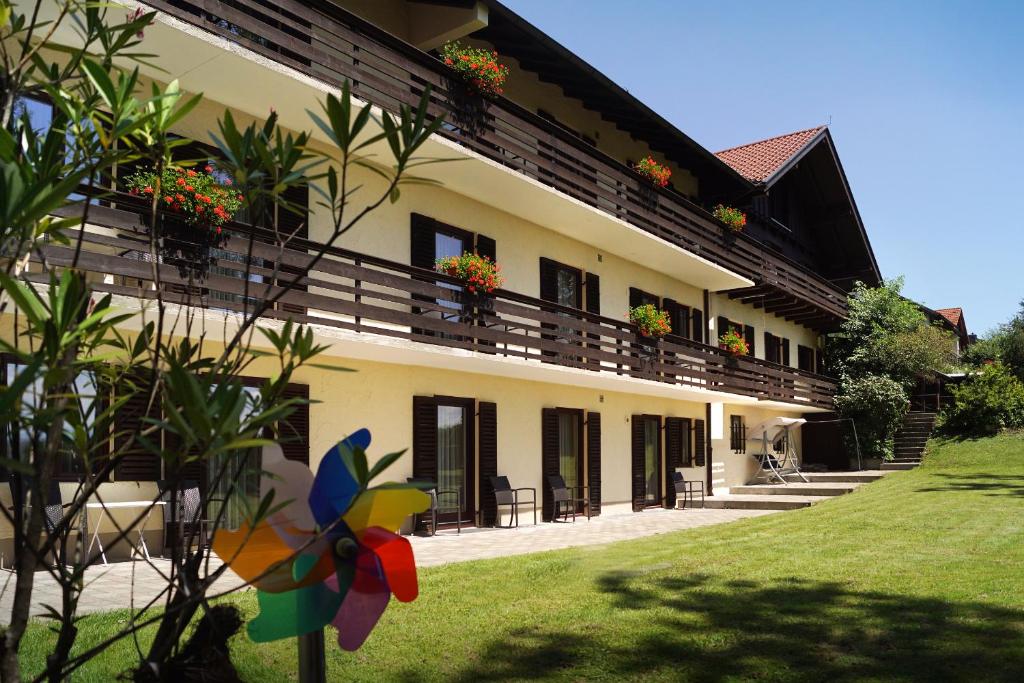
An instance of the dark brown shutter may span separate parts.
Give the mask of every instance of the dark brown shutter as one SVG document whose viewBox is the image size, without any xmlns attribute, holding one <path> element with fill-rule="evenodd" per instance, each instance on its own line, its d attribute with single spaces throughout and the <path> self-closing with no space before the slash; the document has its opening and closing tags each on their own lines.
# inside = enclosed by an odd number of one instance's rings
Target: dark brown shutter
<svg viewBox="0 0 1024 683">
<path fill-rule="evenodd" d="M 601 313 L 600 294 L 600 279 L 598 275 L 593 273 L 585 273 L 584 277 L 585 303 L 584 301 L 585 309 L 588 313 L 599 315 Z M 601 345 L 599 341 L 592 343 L 588 343 L 588 348 L 600 349 Z M 601 335 L 594 333 L 587 333 L 588 339 L 599 340 Z M 590 362 L 596 367 L 600 367 L 600 360 L 595 359 Z"/>
<path fill-rule="evenodd" d="M 411 217 L 411 249 L 410 262 L 412 266 L 433 270 L 435 265 L 436 254 L 435 237 L 436 232 L 434 220 L 425 216 L 413 213 Z"/>
<path fill-rule="evenodd" d="M 496 261 L 496 241 L 492 238 L 478 234 L 476 237 L 476 252 L 479 256 L 489 258 L 492 262 Z"/>
<path fill-rule="evenodd" d="M 545 521 L 550 521 L 553 517 L 554 502 L 552 493 L 546 477 L 559 474 L 559 426 L 558 413 L 556 409 L 544 408 L 542 412 L 542 508 L 542 516 Z"/>
<path fill-rule="evenodd" d="M 549 259 L 540 257 L 540 298 L 546 301 L 557 302 L 558 298 L 557 269 L 557 263 Z"/>
<path fill-rule="evenodd" d="M 755 357 L 755 330 L 753 326 L 745 325 L 743 331 L 744 336 L 749 348 L 749 357 Z"/>
<path fill-rule="evenodd" d="M 769 332 L 765 331 L 764 333 L 765 353 L 765 359 L 770 361 L 774 361 L 777 359 L 773 354 L 773 341 L 774 337 Z"/>
<path fill-rule="evenodd" d="M 706 343 L 705 338 L 706 330 L 704 322 L 704 316 L 703 311 L 694 308 L 691 312 L 691 329 L 692 327 L 691 339 L 700 343 Z"/>
<path fill-rule="evenodd" d="M 593 314 L 601 314 L 600 293 L 600 279 L 598 275 L 593 273 L 585 273 L 585 300 L 586 311 Z"/>
<path fill-rule="evenodd" d="M 437 483 L 437 404 L 435 399 L 431 397 L 414 396 L 413 401 L 413 477 Z"/>
<path fill-rule="evenodd" d="M 790 366 L 790 341 L 786 338 L 781 339 L 782 349 L 782 356 L 781 363 L 786 366 Z"/>
<path fill-rule="evenodd" d="M 588 482 L 592 516 L 600 514 L 601 508 L 601 413 L 588 412 L 586 416 L 586 427 Z"/>
<path fill-rule="evenodd" d="M 644 424 L 642 416 L 634 414 L 631 419 L 632 503 L 633 511 L 642 511 L 645 504 L 645 481 L 644 474 L 645 464 L 644 441 Z"/>
<path fill-rule="evenodd" d="M 497 476 L 497 449 L 496 404 L 492 402 L 479 402 L 478 407 L 479 472 L 480 507 L 483 525 L 493 525 L 497 519 L 497 507 L 490 477 Z"/>
<path fill-rule="evenodd" d="M 161 460 L 158 454 L 150 452 L 139 442 L 140 432 L 148 426 L 144 421 L 144 417 L 158 418 L 160 414 L 160 396 L 155 397 L 152 408 L 149 404 L 150 386 L 144 375 L 140 375 L 131 382 L 137 389 L 116 412 L 113 417 L 114 441 L 114 453 L 123 453 L 118 460 L 116 468 L 116 478 L 120 481 L 155 481 L 161 479 Z M 160 435 L 157 431 L 154 435 L 148 437 L 149 442 L 158 447 Z"/>
<path fill-rule="evenodd" d="M 665 419 L 665 471 L 666 493 L 663 507 L 674 508 L 676 504 L 676 500 L 673 476 L 676 468 L 683 466 L 683 440 L 684 434 L 683 423 L 683 418 L 669 417 Z"/>
<path fill-rule="evenodd" d="M 288 459 L 309 465 L 310 448 L 309 444 L 310 426 L 310 406 L 307 402 L 301 405 L 295 405 L 292 413 L 280 423 L 278 428 L 280 443 L 284 456 Z M 309 386 L 304 384 L 288 384 L 282 393 L 282 399 L 309 399 Z"/>
<path fill-rule="evenodd" d="M 553 302 L 557 302 L 558 298 L 558 265 L 555 261 L 542 257 L 539 260 L 539 271 L 540 277 L 539 286 L 540 298 L 545 301 Z M 555 329 L 556 325 L 545 322 L 540 324 L 542 329 Z M 556 352 L 544 350 L 541 355 L 548 356 L 554 356 Z M 555 339 L 555 335 L 542 334 L 542 338 L 547 339 Z"/>
<path fill-rule="evenodd" d="M 705 420 L 698 419 L 693 421 L 694 445 L 694 465 L 698 467 L 704 467 L 706 460 L 705 425 Z"/>
<path fill-rule="evenodd" d="M 629 291 L 629 307 L 634 308 L 642 304 L 642 292 L 638 289 L 630 286 Z"/>
</svg>

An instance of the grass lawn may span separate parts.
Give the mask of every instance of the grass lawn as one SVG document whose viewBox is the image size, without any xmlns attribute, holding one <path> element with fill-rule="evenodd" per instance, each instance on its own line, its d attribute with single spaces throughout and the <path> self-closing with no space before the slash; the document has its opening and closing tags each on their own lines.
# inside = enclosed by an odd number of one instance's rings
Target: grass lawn
<svg viewBox="0 0 1024 683">
<path fill-rule="evenodd" d="M 852 494 L 804 510 L 609 545 L 460 564 L 421 571 L 421 598 L 408 605 L 393 602 L 362 651 L 344 654 L 328 644 L 330 680 L 386 681 L 451 680 L 742 680 L 828 681 L 847 680 L 1024 680 L 1024 436 L 1003 436 L 978 441 L 933 443 L 922 468 L 891 475 Z M 295 641 L 255 645 L 243 634 L 235 639 L 232 657 L 246 681 L 295 680 Z M 126 642 L 110 649 L 77 680 L 109 681 L 135 659 L 134 644 Z M 42 626 L 35 626 L 24 658 L 37 671 L 52 641 Z M 125 615 L 116 613 L 84 618 L 80 643 L 87 644 Z M 252 593 L 236 598 L 247 615 L 256 613 Z"/>
</svg>

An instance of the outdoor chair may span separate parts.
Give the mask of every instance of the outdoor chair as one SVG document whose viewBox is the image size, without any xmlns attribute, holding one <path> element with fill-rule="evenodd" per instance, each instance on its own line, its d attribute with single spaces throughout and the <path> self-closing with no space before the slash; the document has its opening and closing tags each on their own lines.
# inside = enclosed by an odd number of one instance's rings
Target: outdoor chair
<svg viewBox="0 0 1024 683">
<path fill-rule="evenodd" d="M 161 500 L 166 502 L 164 508 L 164 548 L 184 546 L 186 540 L 197 539 L 201 550 L 207 546 L 209 522 L 206 518 L 198 482 L 191 480 L 183 480 L 178 483 L 176 506 L 171 505 L 171 482 L 167 480 L 159 480 L 157 484 Z"/>
<path fill-rule="evenodd" d="M 676 503 L 681 496 L 683 499 L 683 507 L 684 509 L 688 498 L 692 509 L 694 502 L 694 492 L 699 490 L 701 501 L 701 507 L 704 507 L 704 481 L 687 481 L 682 473 L 675 471 L 673 473 L 673 483 L 675 490 Z"/>
<path fill-rule="evenodd" d="M 567 521 L 570 514 L 574 523 L 578 507 L 582 505 L 585 509 L 588 522 L 591 515 L 591 508 L 589 498 L 589 487 L 583 486 L 567 486 L 562 475 L 548 475 L 547 481 L 552 493 L 554 507 L 551 521 L 556 523 L 561 512 L 563 521 Z"/>
<path fill-rule="evenodd" d="M 44 527 L 47 534 L 52 534 L 64 516 L 64 510 L 72 505 L 63 503 L 59 481 L 51 479 L 44 508 Z M 15 475 L 8 482 L 12 503 L 7 509 L 13 518 L 16 508 L 22 506 L 22 514 L 28 514 L 32 504 L 29 495 L 32 484 L 32 477 Z M 53 557 L 56 564 L 64 563 L 63 559 L 58 554 L 59 546 L 55 545 L 53 549 Z M 24 495 L 19 498 L 19 487 Z"/>
<path fill-rule="evenodd" d="M 493 476 L 489 477 L 495 496 L 498 520 L 496 520 L 495 525 L 504 528 L 512 528 L 514 519 L 516 528 L 519 524 L 519 507 L 523 505 L 529 505 L 533 506 L 534 526 L 537 522 L 536 513 L 536 489 L 527 487 L 512 489 L 507 476 Z M 510 520 L 508 526 L 499 525 L 501 507 L 510 507 Z M 520 492 L 531 491 L 531 498 L 527 500 L 520 500 Z"/>
<path fill-rule="evenodd" d="M 464 506 L 464 495 L 461 487 L 453 489 L 441 489 L 434 487 L 426 490 L 431 500 L 429 509 L 423 512 L 413 514 L 413 529 L 416 530 L 425 515 L 429 515 L 431 520 L 430 531 L 431 536 L 436 535 L 439 514 L 447 514 L 454 513 L 456 517 L 457 533 L 461 535 L 461 526 L 464 521 L 462 517 Z M 432 483 L 432 480 L 424 478 L 408 478 L 406 483 Z M 443 501 L 452 501 L 454 498 L 454 505 L 450 502 L 446 503 Z"/>
</svg>

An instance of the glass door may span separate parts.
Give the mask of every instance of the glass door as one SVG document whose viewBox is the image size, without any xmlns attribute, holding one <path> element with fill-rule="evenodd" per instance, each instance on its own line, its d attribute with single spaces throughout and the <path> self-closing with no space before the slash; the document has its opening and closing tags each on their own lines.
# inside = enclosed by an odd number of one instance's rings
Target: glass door
<svg viewBox="0 0 1024 683">
<path fill-rule="evenodd" d="M 655 418 L 644 418 L 644 461 L 645 505 L 650 506 L 658 505 L 661 500 L 660 435 L 659 421 Z"/>
<path fill-rule="evenodd" d="M 559 440 L 559 472 L 570 491 L 570 495 L 577 496 L 581 495 L 583 491 L 573 488 L 584 485 L 584 476 L 583 457 L 581 451 L 581 437 L 582 417 L 579 411 L 571 410 L 561 410 L 558 414 Z"/>
<path fill-rule="evenodd" d="M 466 406 L 440 403 L 437 412 L 437 473 L 439 521 L 455 521 L 460 499 L 463 522 L 472 520 L 474 506 L 473 465 L 471 454 L 468 446 L 470 433 L 468 425 L 469 413 Z"/>
</svg>

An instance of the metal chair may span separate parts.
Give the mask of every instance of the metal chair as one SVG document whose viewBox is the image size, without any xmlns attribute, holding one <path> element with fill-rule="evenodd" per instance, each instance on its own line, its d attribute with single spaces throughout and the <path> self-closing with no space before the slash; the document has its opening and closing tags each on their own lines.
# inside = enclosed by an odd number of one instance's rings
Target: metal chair
<svg viewBox="0 0 1024 683">
<path fill-rule="evenodd" d="M 512 528 L 514 516 L 516 528 L 519 524 L 518 510 L 520 506 L 527 504 L 533 506 L 534 526 L 537 522 L 536 511 L 536 489 L 527 487 L 512 489 L 507 476 L 494 476 L 489 477 L 495 496 L 498 517 L 500 521 L 500 510 L 502 506 L 510 507 L 510 521 L 508 526 L 500 525 L 496 519 L 495 526 L 505 528 Z M 519 500 L 519 494 L 526 491 L 531 492 L 531 500 Z"/>
<path fill-rule="evenodd" d="M 177 493 L 176 507 L 171 505 L 171 482 L 167 480 L 159 480 L 157 484 L 161 499 L 167 503 L 164 507 L 164 549 L 168 547 L 168 538 L 173 538 L 173 546 L 183 545 L 187 538 L 198 537 L 199 549 L 205 548 L 208 540 L 208 522 L 202 509 L 202 498 L 198 482 L 191 480 L 180 481 Z M 169 529 L 173 530 L 171 534 L 167 534 Z"/>
<path fill-rule="evenodd" d="M 704 481 L 686 481 L 682 472 L 673 471 L 673 483 L 675 490 L 676 503 L 681 496 L 683 499 L 683 504 L 682 508 L 685 508 L 687 499 L 689 499 L 690 505 L 693 508 L 695 490 L 699 491 L 701 499 L 701 507 L 704 507 Z"/>
<path fill-rule="evenodd" d="M 426 490 L 431 499 L 430 507 L 427 511 L 413 514 L 413 520 L 414 530 L 418 527 L 423 515 L 429 514 L 431 517 L 430 536 L 436 535 L 438 523 L 437 518 L 439 514 L 455 513 L 456 517 L 457 533 L 461 535 L 461 526 L 463 522 L 464 497 L 462 487 L 451 489 L 440 489 L 434 487 Z M 406 483 L 420 484 L 433 483 L 431 479 L 421 478 L 408 478 Z M 454 496 L 456 501 L 455 506 L 439 504 L 440 499 L 449 499 Z"/>
<path fill-rule="evenodd" d="M 552 522 L 556 522 L 560 511 L 563 517 L 563 521 L 567 521 L 571 513 L 573 523 L 575 521 L 577 506 L 583 504 L 589 522 L 591 515 L 591 507 L 589 497 L 589 486 L 574 486 L 570 487 L 565 484 L 564 478 L 560 475 L 549 475 L 547 479 L 549 488 L 551 489 L 554 503 Z"/>
</svg>

